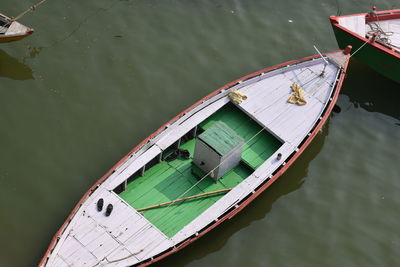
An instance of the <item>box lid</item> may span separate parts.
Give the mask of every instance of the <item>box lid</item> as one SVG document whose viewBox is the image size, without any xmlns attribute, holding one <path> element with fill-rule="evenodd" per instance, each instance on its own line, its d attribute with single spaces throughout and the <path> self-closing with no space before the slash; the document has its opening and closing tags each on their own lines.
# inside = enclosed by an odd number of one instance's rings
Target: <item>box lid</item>
<svg viewBox="0 0 400 267">
<path fill-rule="evenodd" d="M 222 156 L 228 153 L 238 146 L 239 144 L 243 143 L 243 139 L 237 133 L 224 123 L 220 121 L 217 121 L 208 129 L 198 136 L 198 138 Z"/>
</svg>

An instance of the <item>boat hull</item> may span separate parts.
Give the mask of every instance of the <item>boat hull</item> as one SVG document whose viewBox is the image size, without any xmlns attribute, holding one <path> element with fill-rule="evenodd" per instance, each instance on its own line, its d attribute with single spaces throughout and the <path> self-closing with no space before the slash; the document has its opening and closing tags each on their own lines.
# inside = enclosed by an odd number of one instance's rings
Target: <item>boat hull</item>
<svg viewBox="0 0 400 267">
<path fill-rule="evenodd" d="M 147 266 L 185 247 L 210 231 L 223 222 L 233 217 L 264 191 L 286 171 L 309 145 L 318 133 L 327 120 L 337 100 L 345 75 L 345 71 L 347 67 L 348 60 L 346 60 L 339 75 L 336 79 L 336 85 L 333 90 L 328 102 L 318 120 L 298 147 L 298 150 L 289 156 L 285 162 L 272 175 L 261 184 L 250 194 L 224 213 L 218 220 L 214 220 L 195 234 L 188 237 L 180 242 L 158 254 L 142 261 L 134 266 Z M 318 55 L 299 60 L 295 60 L 274 66 L 249 75 L 234 81 L 222 87 L 196 103 L 183 112 L 166 124 L 136 147 L 129 153 L 93 186 L 84 196 L 71 213 L 63 225 L 54 237 L 50 245 L 39 266 L 46 266 L 50 256 L 54 251 L 63 234 L 68 232 L 66 229 L 80 208 L 109 176 L 134 153 L 142 147 L 155 136 L 163 131 L 176 121 L 204 102 L 216 96 L 220 93 L 248 80 L 261 75 L 266 72 L 289 66 L 304 61 L 318 59 Z"/>
<path fill-rule="evenodd" d="M 372 41 L 369 39 L 359 36 L 339 25 L 337 17 L 332 16 L 330 18 L 334 33 L 339 47 L 343 49 L 349 44 L 353 47 L 353 53 L 357 51 L 354 55 L 355 58 L 367 65 L 382 75 L 399 83 L 400 83 L 400 53 L 394 50 Z"/>
<path fill-rule="evenodd" d="M 0 18 L 3 24 L 5 23 L 10 24 L 11 24 L 10 28 L 14 26 L 12 25 L 17 25 L 17 30 L 16 30 L 11 33 L 8 31 L 2 34 L 0 34 L 0 43 L 7 43 L 20 40 L 25 38 L 31 35 L 34 31 L 33 29 L 25 26 L 26 25 L 21 24 L 18 22 L 13 20 L 7 16 L 1 13 L 0 14 Z"/>
<path fill-rule="evenodd" d="M 30 31 L 23 35 L 10 36 L 6 36 L 0 37 L 0 43 L 7 43 L 20 40 L 25 38 L 32 34 L 33 32 L 33 30 Z"/>
</svg>

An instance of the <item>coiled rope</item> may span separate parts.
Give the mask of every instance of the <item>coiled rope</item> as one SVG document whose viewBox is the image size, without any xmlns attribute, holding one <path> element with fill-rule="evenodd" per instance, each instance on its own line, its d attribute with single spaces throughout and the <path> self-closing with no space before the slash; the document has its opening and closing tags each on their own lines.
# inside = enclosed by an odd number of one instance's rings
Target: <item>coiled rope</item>
<svg viewBox="0 0 400 267">
<path fill-rule="evenodd" d="M 377 41 L 391 48 L 396 47 L 394 48 L 400 49 L 400 47 L 393 44 L 392 43 L 390 38 L 388 38 L 394 34 L 394 32 L 390 31 L 384 31 L 380 25 L 378 16 L 374 13 L 370 13 L 372 17 L 373 16 L 377 17 L 377 22 L 368 22 L 365 24 L 369 26 L 371 30 L 367 32 L 367 36 L 370 36 L 370 38 L 367 37 L 367 40 L 354 52 L 350 55 L 349 59 L 353 56 L 360 50 L 368 43 Z"/>
<path fill-rule="evenodd" d="M 394 34 L 395 33 L 391 31 L 385 32 L 378 23 L 374 22 L 367 23 L 371 30 L 366 34 L 370 35 L 374 35 L 376 36 L 374 40 L 379 41 L 384 44 L 391 47 L 394 46 L 392 43 L 390 38 L 388 38 Z"/>
<path fill-rule="evenodd" d="M 390 36 L 394 35 L 396 33 L 392 31 L 387 31 L 385 32 L 380 25 L 379 20 L 379 18 L 377 14 L 371 11 L 370 15 L 376 17 L 377 21 L 375 22 L 368 22 L 367 24 L 370 28 L 371 30 L 367 32 L 368 35 L 373 36 L 375 41 L 378 41 L 390 47 L 400 48 L 400 47 L 393 44 L 390 38 Z"/>
</svg>

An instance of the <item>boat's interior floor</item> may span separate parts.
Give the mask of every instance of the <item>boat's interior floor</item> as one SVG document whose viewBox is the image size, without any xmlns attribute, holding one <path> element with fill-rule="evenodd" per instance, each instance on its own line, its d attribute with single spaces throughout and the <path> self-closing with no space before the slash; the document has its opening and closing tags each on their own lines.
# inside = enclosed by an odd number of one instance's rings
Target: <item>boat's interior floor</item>
<svg viewBox="0 0 400 267">
<path fill-rule="evenodd" d="M 120 193 L 120 197 L 136 209 L 142 208 L 190 196 L 234 187 L 241 182 L 276 151 L 282 144 L 279 140 L 265 130 L 233 104 L 229 103 L 199 125 L 200 132 L 209 128 L 217 121 L 222 121 L 244 139 L 245 143 L 242 153 L 240 164 L 226 174 L 216 182 L 208 176 L 196 185 L 199 174 L 205 175 L 192 163 L 195 145 L 195 139 L 191 139 L 181 144 L 180 149 L 185 149 L 189 151 L 191 156 L 188 160 L 181 157 L 169 162 L 162 161 L 145 171 L 143 176 L 139 177 L 128 183 L 126 190 Z M 167 236 L 172 237 L 185 226 L 222 197 L 225 193 L 219 193 L 148 210 L 142 212 L 144 216 Z"/>
</svg>

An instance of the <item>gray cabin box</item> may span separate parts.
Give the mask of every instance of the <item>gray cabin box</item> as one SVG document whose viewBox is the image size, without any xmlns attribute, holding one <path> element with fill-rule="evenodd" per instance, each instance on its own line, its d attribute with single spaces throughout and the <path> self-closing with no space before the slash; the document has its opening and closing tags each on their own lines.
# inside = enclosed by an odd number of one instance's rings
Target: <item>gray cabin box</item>
<svg viewBox="0 0 400 267">
<path fill-rule="evenodd" d="M 206 173 L 212 171 L 209 176 L 216 181 L 226 173 L 238 165 L 241 159 L 241 155 L 244 142 L 242 137 L 241 137 L 233 130 L 224 123 L 220 121 L 217 121 L 208 129 L 199 135 L 196 140 L 193 162 L 199 168 Z"/>
</svg>

